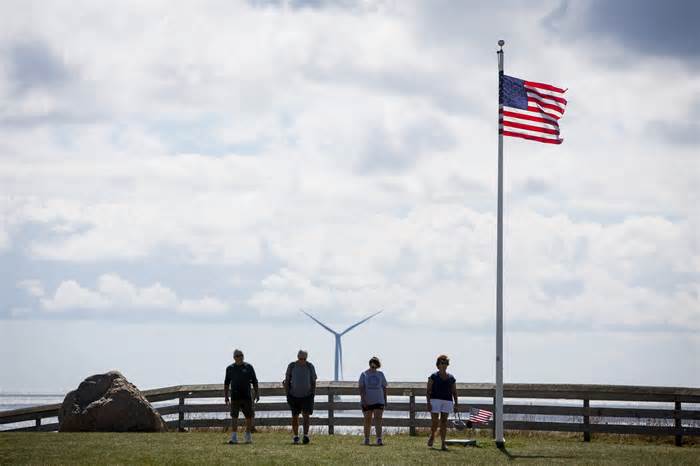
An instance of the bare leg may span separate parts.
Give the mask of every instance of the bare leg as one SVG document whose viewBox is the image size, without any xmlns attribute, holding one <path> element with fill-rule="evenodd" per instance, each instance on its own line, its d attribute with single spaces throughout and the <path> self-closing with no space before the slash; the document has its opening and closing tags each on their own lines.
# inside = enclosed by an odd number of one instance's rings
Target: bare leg
<svg viewBox="0 0 700 466">
<path fill-rule="evenodd" d="M 299 423 L 299 419 L 298 415 L 294 416 L 293 414 L 292 419 L 292 425 L 293 433 L 295 437 L 298 437 Z"/>
<path fill-rule="evenodd" d="M 374 410 L 375 430 L 375 431 L 377 438 L 382 438 L 382 430 L 383 410 L 381 409 L 376 409 L 378 410 Z"/>
<path fill-rule="evenodd" d="M 232 414 L 232 419 L 231 423 L 232 427 L 232 433 L 237 433 L 238 423 L 238 416 L 235 417 L 234 418 Z"/>
<path fill-rule="evenodd" d="M 371 432 L 372 411 L 370 410 L 365 412 L 364 413 L 364 435 L 365 439 L 369 439 Z"/>
<path fill-rule="evenodd" d="M 448 415 L 448 413 L 440 413 L 440 435 L 443 448 L 445 446 L 446 430 Z"/>
<path fill-rule="evenodd" d="M 302 412 L 303 420 L 303 431 L 305 436 L 308 436 L 309 428 L 309 414 L 303 413 Z"/>
<path fill-rule="evenodd" d="M 252 416 L 250 417 L 245 418 L 246 426 L 246 432 L 250 433 L 252 432 L 253 420 Z"/>
<path fill-rule="evenodd" d="M 438 428 L 438 420 L 439 414 L 437 413 L 431 413 L 431 432 L 429 440 L 429 446 L 432 446 L 437 428 Z"/>
</svg>

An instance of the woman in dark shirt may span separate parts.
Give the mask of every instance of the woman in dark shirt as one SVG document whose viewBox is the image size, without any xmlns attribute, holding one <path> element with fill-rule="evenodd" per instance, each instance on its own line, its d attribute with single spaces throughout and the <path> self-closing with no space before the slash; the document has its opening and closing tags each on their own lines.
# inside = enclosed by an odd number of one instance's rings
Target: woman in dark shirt
<svg viewBox="0 0 700 466">
<path fill-rule="evenodd" d="M 440 355 L 437 359 L 436 364 L 438 371 L 434 373 L 429 377 L 427 387 L 427 406 L 432 418 L 431 431 L 427 446 L 432 447 L 439 420 L 441 443 L 441 450 L 447 450 L 445 443 L 447 421 L 449 414 L 458 405 L 458 397 L 456 387 L 456 379 L 450 374 L 446 372 L 449 365 L 449 358 L 445 355 Z"/>
</svg>

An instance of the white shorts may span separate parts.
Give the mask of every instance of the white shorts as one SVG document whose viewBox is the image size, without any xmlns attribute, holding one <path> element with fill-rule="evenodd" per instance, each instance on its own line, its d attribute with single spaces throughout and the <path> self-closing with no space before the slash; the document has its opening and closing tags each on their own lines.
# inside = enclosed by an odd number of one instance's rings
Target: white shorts
<svg viewBox="0 0 700 466">
<path fill-rule="evenodd" d="M 431 402 L 432 409 L 431 412 L 434 413 L 451 413 L 453 409 L 453 401 L 448 400 L 436 399 L 432 399 Z"/>
</svg>

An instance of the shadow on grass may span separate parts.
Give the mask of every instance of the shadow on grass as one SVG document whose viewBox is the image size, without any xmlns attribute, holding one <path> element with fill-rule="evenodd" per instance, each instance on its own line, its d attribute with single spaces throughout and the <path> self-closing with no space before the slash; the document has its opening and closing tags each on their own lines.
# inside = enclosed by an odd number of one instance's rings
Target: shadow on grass
<svg viewBox="0 0 700 466">
<path fill-rule="evenodd" d="M 513 454 L 507 450 L 505 446 L 498 448 L 503 454 L 507 456 L 509 460 L 520 459 L 572 459 L 576 458 L 575 456 L 553 455 L 548 455 L 526 454 Z"/>
</svg>

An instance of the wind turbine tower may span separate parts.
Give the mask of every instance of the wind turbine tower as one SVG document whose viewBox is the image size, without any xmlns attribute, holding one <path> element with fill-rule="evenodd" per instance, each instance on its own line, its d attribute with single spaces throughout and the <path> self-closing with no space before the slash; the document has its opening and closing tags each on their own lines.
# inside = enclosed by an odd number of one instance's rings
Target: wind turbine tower
<svg viewBox="0 0 700 466">
<path fill-rule="evenodd" d="M 342 342 L 341 337 L 353 329 L 384 311 L 379 311 L 346 328 L 343 332 L 337 332 L 310 314 L 302 310 L 302 312 L 325 329 L 334 335 L 335 339 L 335 358 L 334 377 L 334 381 L 338 381 L 343 378 L 342 369 Z"/>
</svg>

